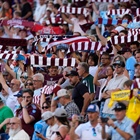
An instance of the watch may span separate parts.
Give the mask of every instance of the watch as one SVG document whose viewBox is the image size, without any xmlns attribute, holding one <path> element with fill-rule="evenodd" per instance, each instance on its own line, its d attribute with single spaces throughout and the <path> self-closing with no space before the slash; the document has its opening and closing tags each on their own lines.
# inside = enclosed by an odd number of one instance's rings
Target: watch
<svg viewBox="0 0 140 140">
<path fill-rule="evenodd" d="M 115 131 L 118 127 L 116 126 L 114 127 Z"/>
</svg>

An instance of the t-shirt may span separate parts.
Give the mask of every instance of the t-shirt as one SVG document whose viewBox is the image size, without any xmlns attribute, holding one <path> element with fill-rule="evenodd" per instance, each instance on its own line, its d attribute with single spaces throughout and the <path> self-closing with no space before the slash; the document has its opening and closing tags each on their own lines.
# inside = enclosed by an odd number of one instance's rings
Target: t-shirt
<svg viewBox="0 0 140 140">
<path fill-rule="evenodd" d="M 3 106 L 0 110 L 0 125 L 5 119 L 9 118 L 12 118 L 14 116 L 12 110 L 8 107 L 7 106 Z M 3 128 L 6 129 L 5 125 Z M 1 131 L 0 130 L 0 132 L 1 132 Z"/>
<path fill-rule="evenodd" d="M 72 93 L 72 98 L 78 107 L 81 113 L 81 111 L 83 106 L 83 102 L 84 100 L 83 96 L 85 93 L 89 93 L 88 89 L 86 85 L 80 82 L 78 83 L 77 84 L 74 89 Z"/>
<path fill-rule="evenodd" d="M 39 108 L 34 104 L 33 103 L 31 104 L 28 106 L 27 105 L 27 110 L 30 116 L 33 116 L 35 120 L 32 122 L 28 124 L 26 124 L 23 118 L 23 113 L 22 108 L 20 111 L 19 109 L 17 115 L 21 120 L 22 124 L 22 128 L 30 135 L 28 136 L 32 136 L 32 135 L 34 131 L 34 124 L 41 119 L 41 112 Z"/>
<path fill-rule="evenodd" d="M 88 87 L 89 93 L 94 93 L 94 89 L 93 80 L 93 76 L 89 74 L 89 75 L 80 81 L 83 83 Z"/>
</svg>

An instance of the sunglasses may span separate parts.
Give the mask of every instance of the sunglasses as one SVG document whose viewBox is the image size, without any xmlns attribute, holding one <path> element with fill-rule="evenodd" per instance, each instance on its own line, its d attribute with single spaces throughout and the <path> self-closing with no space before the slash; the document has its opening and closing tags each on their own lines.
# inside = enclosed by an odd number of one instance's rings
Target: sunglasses
<svg viewBox="0 0 140 140">
<path fill-rule="evenodd" d="M 97 134 L 95 128 L 92 128 L 94 138 L 95 136 L 96 138 Z"/>
<path fill-rule="evenodd" d="M 121 66 L 119 65 L 115 65 L 112 67 L 117 68 L 121 68 Z"/>
<path fill-rule="evenodd" d="M 48 109 L 50 107 L 46 106 L 43 106 L 42 109 Z"/>
<path fill-rule="evenodd" d="M 25 86 L 32 86 L 34 84 L 32 83 L 26 83 Z"/>
<path fill-rule="evenodd" d="M 8 123 L 8 125 L 13 125 L 18 124 L 14 122 L 10 122 L 12 123 Z"/>
</svg>

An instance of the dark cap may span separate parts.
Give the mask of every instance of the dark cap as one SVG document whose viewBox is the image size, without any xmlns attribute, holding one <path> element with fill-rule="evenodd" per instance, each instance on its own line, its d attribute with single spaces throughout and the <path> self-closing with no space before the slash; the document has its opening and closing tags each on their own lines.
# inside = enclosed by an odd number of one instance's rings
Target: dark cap
<svg viewBox="0 0 140 140">
<path fill-rule="evenodd" d="M 68 50 L 68 45 L 66 44 L 59 44 L 58 46 L 57 44 L 56 51 L 56 52 L 60 50 L 64 50 L 64 52 L 67 52 Z"/>
<path fill-rule="evenodd" d="M 21 90 L 15 95 L 14 96 L 18 97 L 22 97 L 22 90 Z"/>
<path fill-rule="evenodd" d="M 65 77 L 72 76 L 79 76 L 77 71 L 73 70 L 72 70 L 64 76 L 67 76 Z"/>
<path fill-rule="evenodd" d="M 121 54 L 124 54 L 126 52 L 132 52 L 130 48 L 128 47 L 123 47 L 121 51 Z"/>
<path fill-rule="evenodd" d="M 120 103 L 117 103 L 113 109 L 113 110 L 117 111 L 126 110 L 126 105 L 124 103 L 118 102 Z"/>
<path fill-rule="evenodd" d="M 113 65 L 113 66 L 118 65 L 122 67 L 125 67 L 125 65 L 124 61 L 123 61 L 118 60 L 114 62 Z"/>
</svg>

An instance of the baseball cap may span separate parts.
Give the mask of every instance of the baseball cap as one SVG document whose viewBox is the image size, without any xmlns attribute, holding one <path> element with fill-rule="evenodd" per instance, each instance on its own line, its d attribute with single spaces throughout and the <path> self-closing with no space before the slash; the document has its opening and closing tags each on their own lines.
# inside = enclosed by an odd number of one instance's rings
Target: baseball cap
<svg viewBox="0 0 140 140">
<path fill-rule="evenodd" d="M 53 117 L 54 116 L 52 112 L 51 111 L 48 111 L 44 112 L 41 116 L 42 120 L 45 121 Z"/>
<path fill-rule="evenodd" d="M 90 104 L 87 109 L 87 112 L 99 112 L 99 107 L 95 104 Z"/>
<path fill-rule="evenodd" d="M 56 100 L 57 100 L 61 97 L 68 95 L 68 93 L 66 89 L 61 89 L 57 92 L 57 96 L 53 99 Z"/>
<path fill-rule="evenodd" d="M 67 113 L 65 109 L 61 108 L 57 108 L 54 113 L 54 116 L 59 117 L 67 117 Z"/>
<path fill-rule="evenodd" d="M 15 95 L 13 96 L 17 97 L 22 97 L 22 90 L 21 90 Z"/>
<path fill-rule="evenodd" d="M 113 65 L 113 66 L 118 65 L 122 67 L 125 67 L 125 63 L 122 61 L 118 60 L 114 62 Z"/>
<path fill-rule="evenodd" d="M 56 46 L 56 52 L 60 50 L 64 50 L 62 51 L 66 52 L 68 51 L 68 45 L 66 44 L 60 44 Z"/>
<path fill-rule="evenodd" d="M 113 110 L 117 111 L 126 110 L 126 105 L 120 102 L 118 103 L 117 103 L 113 109 Z"/>
<path fill-rule="evenodd" d="M 72 70 L 64 76 L 67 76 L 65 77 L 72 76 L 79 76 L 77 71 L 73 70 Z"/>
</svg>

